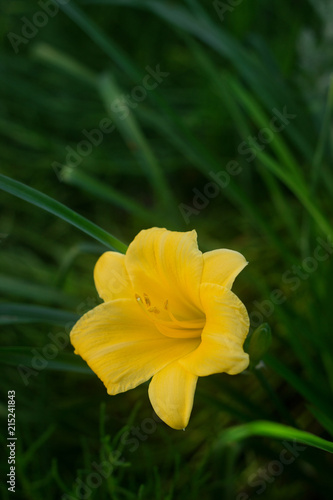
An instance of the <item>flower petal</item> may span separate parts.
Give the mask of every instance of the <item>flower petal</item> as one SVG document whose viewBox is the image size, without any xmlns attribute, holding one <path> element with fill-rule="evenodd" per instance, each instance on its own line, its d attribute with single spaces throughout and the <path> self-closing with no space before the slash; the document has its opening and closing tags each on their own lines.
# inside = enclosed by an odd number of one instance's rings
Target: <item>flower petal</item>
<svg viewBox="0 0 333 500">
<path fill-rule="evenodd" d="M 243 351 L 243 344 L 249 329 L 249 318 L 245 307 L 235 294 L 227 288 L 212 284 L 202 284 L 200 288 L 201 290 L 201 298 L 206 317 L 206 324 L 202 332 L 201 343 L 197 349 L 178 361 L 182 366 L 197 376 L 204 376 L 212 374 L 225 372 L 232 375 L 237 374 L 244 370 L 249 365 L 249 359 L 248 354 Z"/>
<path fill-rule="evenodd" d="M 75 348 L 75 352 L 83 358 L 104 383 L 109 394 L 115 394 L 129 390 L 148 380 L 156 373 L 172 362 L 189 353 L 199 345 L 201 339 L 187 339 L 183 340 L 167 338 L 156 329 L 153 323 L 149 321 L 135 300 L 125 299 L 118 299 L 100 305 L 82 317 L 76 324 L 71 332 L 71 341 Z"/>
<path fill-rule="evenodd" d="M 124 255 L 116 252 L 108 251 L 101 255 L 95 266 L 94 275 L 95 285 L 99 295 L 104 301 L 112 300 L 118 298 L 132 298 L 134 295 L 124 263 L 125 257 Z"/>
<path fill-rule="evenodd" d="M 177 361 L 168 365 L 159 372 L 155 374 L 149 386 L 149 397 L 155 412 L 166 424 L 175 429 L 185 429 L 188 423 L 192 409 L 195 390 L 198 377 L 187 371 Z"/>
<path fill-rule="evenodd" d="M 141 297 L 145 296 L 150 303 L 161 312 L 160 319 L 165 319 L 166 303 L 168 308 L 178 320 L 198 319 L 202 316 L 199 289 L 203 267 L 203 257 L 197 246 L 197 236 L 195 231 L 181 233 L 159 228 L 154 228 L 140 232 L 129 246 L 125 258 L 125 265 L 135 292 Z"/>
<path fill-rule="evenodd" d="M 204 263 L 202 278 L 201 283 L 211 283 L 226 287 L 230 290 L 236 277 L 248 263 L 243 255 L 236 251 L 225 249 L 220 249 L 204 253 L 203 255 Z"/>
</svg>

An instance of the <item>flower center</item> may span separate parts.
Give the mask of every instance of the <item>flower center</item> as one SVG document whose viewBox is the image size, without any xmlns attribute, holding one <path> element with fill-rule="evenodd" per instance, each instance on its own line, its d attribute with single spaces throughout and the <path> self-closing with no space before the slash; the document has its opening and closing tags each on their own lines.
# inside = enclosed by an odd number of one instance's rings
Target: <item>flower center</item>
<svg viewBox="0 0 333 500">
<path fill-rule="evenodd" d="M 205 324 L 205 318 L 181 319 L 177 319 L 171 311 L 169 307 L 169 299 L 164 300 L 163 307 L 159 308 L 152 304 L 148 295 L 144 292 L 143 297 L 135 293 L 135 298 L 139 305 L 150 321 L 152 321 L 161 333 L 169 337 L 176 338 L 196 338 L 201 336 L 202 330 Z"/>
</svg>

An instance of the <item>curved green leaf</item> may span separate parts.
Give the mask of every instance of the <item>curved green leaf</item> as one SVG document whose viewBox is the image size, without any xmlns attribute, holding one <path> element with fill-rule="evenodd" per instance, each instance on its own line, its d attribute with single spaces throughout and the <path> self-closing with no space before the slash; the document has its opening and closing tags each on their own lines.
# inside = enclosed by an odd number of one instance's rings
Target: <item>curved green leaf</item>
<svg viewBox="0 0 333 500">
<path fill-rule="evenodd" d="M 287 440 L 295 440 L 309 446 L 333 453 L 333 443 L 310 433 L 285 425 L 267 421 L 255 421 L 228 429 L 225 429 L 217 439 L 217 445 L 221 446 L 243 440 L 243 439 L 254 436 L 269 437 L 274 439 Z"/>
<path fill-rule="evenodd" d="M 59 202 L 39 191 L 13 179 L 0 174 L 0 189 L 37 206 L 55 215 L 76 227 L 105 245 L 110 249 L 118 251 L 122 253 L 126 252 L 127 246 L 110 234 L 101 228 L 77 213 Z"/>
</svg>

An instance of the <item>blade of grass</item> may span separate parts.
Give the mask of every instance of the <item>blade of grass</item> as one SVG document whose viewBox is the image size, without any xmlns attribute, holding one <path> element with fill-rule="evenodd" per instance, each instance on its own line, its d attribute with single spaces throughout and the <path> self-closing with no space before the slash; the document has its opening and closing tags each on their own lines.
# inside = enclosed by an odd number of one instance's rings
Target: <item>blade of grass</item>
<svg viewBox="0 0 333 500">
<path fill-rule="evenodd" d="M 328 142 L 330 135 L 331 122 L 333 106 L 333 79 L 331 76 L 330 82 L 325 110 L 320 134 L 315 153 L 313 158 L 312 165 L 311 179 L 312 193 L 314 193 L 319 179 L 322 173 L 321 169 L 324 159 L 325 148 Z"/>
<path fill-rule="evenodd" d="M 311 216 L 319 228 L 325 235 L 330 236 L 332 235 L 332 226 L 316 205 L 314 200 L 310 195 L 308 188 L 304 181 L 298 181 L 293 178 L 281 168 L 280 164 L 270 156 L 263 151 L 257 150 L 258 159 L 286 185 L 294 194 L 299 200 Z"/>
<path fill-rule="evenodd" d="M 117 113 L 112 113 L 112 103 L 117 101 L 123 94 L 119 88 L 113 76 L 109 74 L 105 74 L 100 77 L 98 86 L 107 110 L 111 115 L 115 122 L 127 145 L 137 158 L 139 163 L 144 170 L 157 196 L 157 198 L 161 200 L 164 207 L 172 211 L 172 207 L 176 207 L 176 203 L 173 197 L 173 195 L 167 184 L 165 177 L 154 154 L 151 149 L 142 132 L 128 105 L 124 102 L 121 103 L 127 111 L 128 115 L 125 119 Z"/>
<path fill-rule="evenodd" d="M 165 114 L 162 121 L 160 114 L 150 113 L 150 119 L 158 129 L 163 129 L 177 146 L 181 146 L 183 151 L 185 150 L 186 154 L 197 167 L 207 175 L 211 170 L 218 172 L 220 168 L 220 164 L 218 160 L 212 159 L 211 154 L 203 149 L 198 140 L 190 134 L 188 130 L 182 123 L 179 117 L 160 94 L 157 90 L 148 95 Z M 269 238 L 285 257 L 288 262 L 293 262 L 294 258 L 280 238 L 277 237 L 274 232 L 264 218 L 249 199 L 244 191 L 237 186 L 234 182 L 230 182 L 227 190 L 225 190 L 227 196 L 235 203 L 252 219 L 255 226 L 257 228 L 269 237 Z M 85 27 L 85 32 L 95 40 L 102 50 L 104 50 L 115 63 L 119 62 L 119 65 L 128 76 L 137 80 L 141 77 L 140 73 L 125 55 L 123 59 L 127 59 L 125 66 L 114 55 L 112 50 L 109 51 L 104 43 L 100 39 L 98 35 L 94 36 L 91 35 L 100 29 L 95 25 L 72 3 L 71 6 L 71 12 L 76 14 L 70 17 L 81 26 Z M 125 3 L 137 7 L 145 7 L 143 5 L 130 2 Z M 113 43 L 107 37 L 107 41 L 113 46 Z M 140 106 L 137 112 L 140 113 Z M 102 39 L 106 38 L 104 34 Z M 126 5 L 123 1 L 122 5 Z"/>
<path fill-rule="evenodd" d="M 268 126 L 270 120 L 250 93 L 246 91 L 243 87 L 233 76 L 229 74 L 227 80 L 229 87 L 230 85 L 231 90 L 243 105 L 249 114 L 250 118 L 256 123 L 258 127 L 264 128 Z M 270 142 L 270 146 L 277 156 L 283 165 L 287 167 L 296 180 L 300 179 L 302 176 L 300 170 L 296 161 L 293 157 L 287 146 L 279 133 L 274 133 L 274 139 Z"/>
<path fill-rule="evenodd" d="M 288 230 L 290 239 L 295 243 L 296 247 L 299 245 L 300 235 L 299 225 L 292 205 L 290 202 L 290 198 L 283 193 L 281 188 L 281 184 L 271 172 L 266 169 L 256 160 L 257 169 L 268 189 L 276 210 L 276 212 L 287 230 Z"/>
<path fill-rule="evenodd" d="M 0 174 L 0 189 L 5 191 L 47 211 L 71 224 L 103 244 L 110 249 L 125 253 L 128 247 L 116 238 L 104 230 L 66 206 L 41 192 L 13 179 Z"/>
<path fill-rule="evenodd" d="M 239 131 L 240 139 L 251 136 L 251 130 L 248 121 L 244 115 L 244 111 L 240 109 L 240 103 L 228 82 L 230 78 L 234 79 L 231 74 L 225 71 L 221 73 L 208 55 L 198 43 L 189 36 L 184 35 L 184 39 L 194 55 L 200 67 L 210 80 L 217 97 L 229 111 L 231 117 L 235 126 Z M 261 169 L 261 174 L 263 179 L 271 193 L 275 205 L 281 217 L 289 230 L 291 238 L 298 242 L 298 225 L 296 222 L 290 205 L 282 194 L 280 187 L 273 175 L 269 172 Z M 259 115 L 260 121 L 259 123 L 263 126 L 267 125 L 264 113 L 260 111 Z M 247 118 L 254 120 L 251 112 Z"/>
<path fill-rule="evenodd" d="M 139 80 L 141 76 L 123 50 L 108 37 L 103 33 L 99 26 L 94 23 L 82 10 L 75 5 L 73 1 L 66 4 L 61 4 L 56 0 L 52 1 L 60 7 L 73 22 L 79 26 L 113 61 L 127 74 L 135 81 Z"/>
<path fill-rule="evenodd" d="M 60 68 L 67 73 L 71 74 L 77 78 L 82 80 L 87 83 L 94 86 L 96 83 L 96 74 L 91 70 L 85 66 L 79 63 L 78 61 L 64 53 L 45 43 L 37 43 L 33 45 L 31 51 L 31 55 L 52 65 Z"/>
</svg>

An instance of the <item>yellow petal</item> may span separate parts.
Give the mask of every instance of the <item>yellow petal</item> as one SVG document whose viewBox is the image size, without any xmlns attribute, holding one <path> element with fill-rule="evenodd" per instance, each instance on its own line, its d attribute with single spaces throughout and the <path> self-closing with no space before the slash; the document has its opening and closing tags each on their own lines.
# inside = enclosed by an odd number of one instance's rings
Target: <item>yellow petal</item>
<svg viewBox="0 0 333 500">
<path fill-rule="evenodd" d="M 145 296 L 151 307 L 157 308 L 160 313 L 160 319 L 166 319 L 167 315 L 164 312 L 167 304 L 168 310 L 179 320 L 199 319 L 203 316 L 201 312 L 200 295 L 199 289 L 203 267 L 203 257 L 197 246 L 197 236 L 195 231 L 187 232 L 175 232 L 157 228 L 154 228 L 140 232 L 129 246 L 125 258 L 125 265 L 134 290 L 141 297 Z"/>
<path fill-rule="evenodd" d="M 225 249 L 221 249 L 212 251 L 203 254 L 204 266 L 201 283 L 210 283 L 231 288 L 236 277 L 248 263 L 247 262 L 243 255 L 236 251 Z"/>
<path fill-rule="evenodd" d="M 166 424 L 175 429 L 185 429 L 188 423 L 192 409 L 195 390 L 198 377 L 185 370 L 178 362 L 173 362 L 164 368 L 154 376 L 149 386 L 149 397 L 155 412 Z"/>
<path fill-rule="evenodd" d="M 183 367 L 190 371 L 197 376 L 204 376 L 212 374 L 225 372 L 232 375 L 237 374 L 244 370 L 249 364 L 248 354 L 243 351 L 243 344 L 249 329 L 249 318 L 245 307 L 234 293 L 227 288 L 211 284 L 201 284 L 201 297 L 202 303 L 206 316 L 206 324 L 202 332 L 201 343 L 196 350 L 179 360 Z"/>
<path fill-rule="evenodd" d="M 72 329 L 70 337 L 76 353 L 82 357 L 105 384 L 109 394 L 115 394 L 129 390 L 146 381 L 167 365 L 192 351 L 199 344 L 200 339 L 175 340 L 162 335 L 148 319 L 134 299 L 118 299 L 100 305 L 83 316 Z"/>
<path fill-rule="evenodd" d="M 103 253 L 95 265 L 94 274 L 95 285 L 99 295 L 104 301 L 112 300 L 118 298 L 133 298 L 133 292 L 125 266 L 124 262 L 125 256 L 119 253 L 110 251 Z"/>
</svg>

